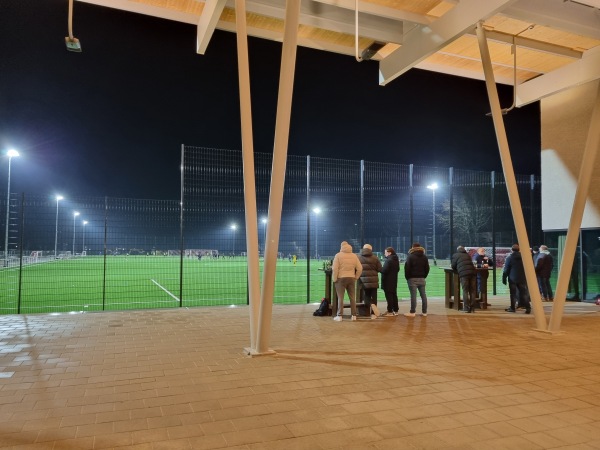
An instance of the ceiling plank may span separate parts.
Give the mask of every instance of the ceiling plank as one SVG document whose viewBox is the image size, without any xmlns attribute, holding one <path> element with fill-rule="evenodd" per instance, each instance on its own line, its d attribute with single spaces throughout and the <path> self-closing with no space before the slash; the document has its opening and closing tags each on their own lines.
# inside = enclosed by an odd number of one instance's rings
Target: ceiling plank
<svg viewBox="0 0 600 450">
<path fill-rule="evenodd" d="M 463 0 L 446 14 L 436 21 L 427 26 L 420 25 L 406 35 L 402 46 L 380 62 L 379 71 L 379 84 L 385 85 L 410 69 L 423 60 L 459 37 L 474 27 L 477 22 L 493 15 L 505 7 L 515 2 L 517 0 L 488 0 L 484 2 L 480 0 Z"/>
<path fill-rule="evenodd" d="M 128 0 L 77 0 L 78 2 L 87 3 L 110 8 L 136 13 L 143 14 L 155 17 L 196 25 L 198 22 L 198 15 L 177 10 L 155 6 L 140 2 L 135 2 Z"/>
</svg>

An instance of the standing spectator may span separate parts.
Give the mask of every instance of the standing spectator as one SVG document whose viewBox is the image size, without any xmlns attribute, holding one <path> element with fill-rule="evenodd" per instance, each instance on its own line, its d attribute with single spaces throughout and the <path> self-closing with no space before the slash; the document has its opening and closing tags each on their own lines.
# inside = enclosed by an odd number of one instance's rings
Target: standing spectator
<svg viewBox="0 0 600 450">
<path fill-rule="evenodd" d="M 400 266 L 399 259 L 395 251 L 392 247 L 387 247 L 384 252 L 385 260 L 381 271 L 382 275 L 381 280 L 382 287 L 387 301 L 387 312 L 382 315 L 387 316 L 397 316 L 399 309 L 397 291 L 397 287 L 399 268 Z"/>
<path fill-rule="evenodd" d="M 382 266 L 378 257 L 372 253 L 372 246 L 369 244 L 365 244 L 357 257 L 362 265 L 362 273 L 360 276 L 360 281 L 364 294 L 364 303 L 371 315 L 371 319 L 375 319 L 380 315 L 377 306 L 377 290 L 379 286 L 379 272 L 381 272 Z"/>
<path fill-rule="evenodd" d="M 452 257 L 451 264 L 452 268 L 459 276 L 463 291 L 463 312 L 474 313 L 476 301 L 476 269 L 471 258 L 463 246 L 458 246 L 457 251 Z"/>
<path fill-rule="evenodd" d="M 341 322 L 343 313 L 344 303 L 344 295 L 347 291 L 351 304 L 351 320 L 356 321 L 356 311 L 355 288 L 356 282 L 359 278 L 362 272 L 362 266 L 357 256 L 352 251 L 351 245 L 344 241 L 341 244 L 340 252 L 335 255 L 332 268 L 332 279 L 335 285 L 336 292 L 338 299 L 337 314 L 332 320 Z"/>
<path fill-rule="evenodd" d="M 407 317 L 415 317 L 417 301 L 416 293 L 418 289 L 422 304 L 422 315 L 427 317 L 427 312 L 426 279 L 430 268 L 428 260 L 425 254 L 425 250 L 420 243 L 413 243 L 411 248 L 408 252 L 407 260 L 404 267 L 405 275 L 410 293 L 411 299 L 411 307 L 410 312 L 403 314 Z"/>
<path fill-rule="evenodd" d="M 506 285 L 508 279 L 510 296 L 510 307 L 505 310 L 512 313 L 516 312 L 517 292 L 518 290 L 518 302 L 520 306 L 526 308 L 526 314 L 530 314 L 531 310 L 530 300 L 522 258 L 518 244 L 514 244 L 512 247 L 512 253 L 506 258 L 502 278 L 502 283 Z"/>
<path fill-rule="evenodd" d="M 532 256 L 534 268 L 536 272 L 536 277 L 539 291 L 541 296 L 542 296 L 542 289 L 541 280 L 537 273 L 537 268 L 536 270 L 538 260 L 540 255 L 539 246 L 533 246 L 532 249 Z"/>
<path fill-rule="evenodd" d="M 474 261 L 476 268 L 487 269 L 493 265 L 491 258 L 486 255 L 484 247 L 479 247 Z M 485 293 L 487 299 L 487 280 L 490 272 L 484 271 L 477 271 L 477 289 L 478 297 L 482 300 L 482 293 Z"/>
<path fill-rule="evenodd" d="M 534 260 L 535 270 L 540 288 L 543 301 L 553 301 L 553 291 L 550 282 L 550 278 L 553 268 L 553 258 L 546 245 L 541 245 L 539 248 L 539 256 Z"/>
</svg>

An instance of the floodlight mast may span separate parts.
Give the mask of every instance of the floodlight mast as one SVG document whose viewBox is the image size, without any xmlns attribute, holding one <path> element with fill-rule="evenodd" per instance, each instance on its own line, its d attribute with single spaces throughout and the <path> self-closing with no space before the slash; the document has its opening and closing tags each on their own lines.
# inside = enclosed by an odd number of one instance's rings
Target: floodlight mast
<svg viewBox="0 0 600 450">
<path fill-rule="evenodd" d="M 11 162 L 13 157 L 18 157 L 19 153 L 14 149 L 10 149 L 7 151 L 8 161 L 8 185 L 7 192 L 6 215 L 5 243 L 4 249 L 5 253 L 5 267 L 8 267 L 8 255 L 9 251 L 8 247 L 9 225 L 10 199 L 11 175 Z"/>
<path fill-rule="evenodd" d="M 73 214 L 73 238 L 72 257 L 76 256 L 75 255 L 75 225 L 76 217 L 80 215 L 81 214 L 77 211 L 74 211 Z"/>
<path fill-rule="evenodd" d="M 435 192 L 438 188 L 439 187 L 437 183 L 438 182 L 435 182 L 431 184 L 426 187 L 432 191 L 433 206 L 432 210 L 433 216 L 433 225 L 432 229 L 433 235 L 433 244 L 432 248 L 433 254 L 433 260 L 435 265 L 436 263 L 436 251 L 435 247 L 436 235 L 436 230 L 435 207 Z"/>
<path fill-rule="evenodd" d="M 56 198 L 56 215 L 55 234 L 55 238 L 54 255 L 54 259 L 58 258 L 57 257 L 57 249 L 58 229 L 58 217 L 59 205 L 59 201 L 64 199 L 64 197 L 60 195 L 56 195 L 55 200 Z"/>
</svg>

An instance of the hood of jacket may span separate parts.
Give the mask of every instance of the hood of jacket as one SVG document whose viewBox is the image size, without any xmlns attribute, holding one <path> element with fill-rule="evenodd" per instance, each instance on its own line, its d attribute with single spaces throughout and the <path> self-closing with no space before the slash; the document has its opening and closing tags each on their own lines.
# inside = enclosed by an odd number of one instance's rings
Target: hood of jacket
<svg viewBox="0 0 600 450">
<path fill-rule="evenodd" d="M 372 253 L 372 249 L 362 247 L 360 254 L 364 256 L 370 256 L 374 253 Z"/>
<path fill-rule="evenodd" d="M 348 242 L 344 241 L 341 244 L 340 251 L 346 253 L 352 253 L 352 247 Z"/>
<path fill-rule="evenodd" d="M 425 254 L 425 249 L 422 247 L 413 247 L 407 252 L 410 254 L 416 253 L 420 253 Z"/>
</svg>

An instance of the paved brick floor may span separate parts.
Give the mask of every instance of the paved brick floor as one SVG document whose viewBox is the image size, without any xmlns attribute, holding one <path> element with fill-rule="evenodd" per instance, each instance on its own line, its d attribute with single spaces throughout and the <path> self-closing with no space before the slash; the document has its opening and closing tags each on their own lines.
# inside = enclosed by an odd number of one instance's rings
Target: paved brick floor
<svg viewBox="0 0 600 450">
<path fill-rule="evenodd" d="M 249 358 L 241 350 L 249 345 L 248 308 L 209 308 L 50 315 L 0 316 L 0 447 L 18 449 L 86 449 L 109 448 L 158 449 L 513 449 L 599 449 L 600 441 L 600 307 L 587 304 L 567 303 L 562 334 L 553 336 L 533 331 L 533 316 L 505 313 L 506 300 L 493 298 L 493 308 L 470 315 L 444 309 L 442 299 L 432 299 L 429 317 L 367 319 L 337 323 L 328 318 L 311 316 L 317 305 L 274 306 L 271 344 L 277 355 Z M 401 302 L 402 312 L 408 309 L 406 301 Z"/>
</svg>

